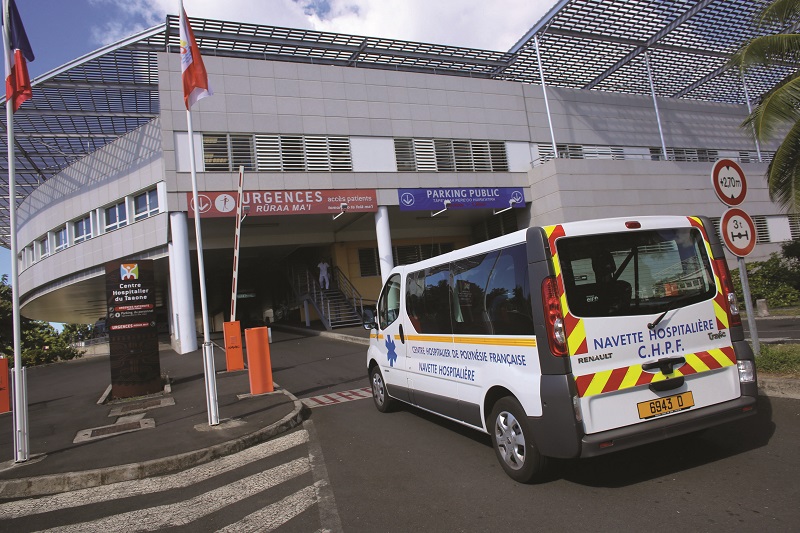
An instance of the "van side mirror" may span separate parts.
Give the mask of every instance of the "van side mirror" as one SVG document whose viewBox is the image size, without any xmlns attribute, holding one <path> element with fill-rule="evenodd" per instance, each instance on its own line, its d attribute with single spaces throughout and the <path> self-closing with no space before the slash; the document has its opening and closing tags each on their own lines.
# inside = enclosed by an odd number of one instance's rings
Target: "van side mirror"
<svg viewBox="0 0 800 533">
<path fill-rule="evenodd" d="M 363 321 L 363 326 L 365 330 L 377 329 L 376 316 L 375 310 L 371 308 L 364 308 L 362 317 Z"/>
</svg>

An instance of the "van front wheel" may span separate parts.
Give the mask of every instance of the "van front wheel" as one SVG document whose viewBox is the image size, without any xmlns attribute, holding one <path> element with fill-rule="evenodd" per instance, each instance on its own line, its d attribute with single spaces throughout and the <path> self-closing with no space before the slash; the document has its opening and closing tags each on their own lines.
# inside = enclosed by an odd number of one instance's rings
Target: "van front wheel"
<svg viewBox="0 0 800 533">
<path fill-rule="evenodd" d="M 490 429 L 494 450 L 503 469 L 514 480 L 523 483 L 529 483 L 536 480 L 543 473 L 545 466 L 545 459 L 539 452 L 535 445 L 528 420 L 523 409 L 517 400 L 509 395 L 497 401 L 492 410 L 490 417 L 491 424 Z"/>
<path fill-rule="evenodd" d="M 376 407 L 379 411 L 385 413 L 391 411 L 394 405 L 394 400 L 389 397 L 383 377 L 378 365 L 375 365 L 370 372 L 370 379 L 372 390 L 373 399 Z"/>
</svg>

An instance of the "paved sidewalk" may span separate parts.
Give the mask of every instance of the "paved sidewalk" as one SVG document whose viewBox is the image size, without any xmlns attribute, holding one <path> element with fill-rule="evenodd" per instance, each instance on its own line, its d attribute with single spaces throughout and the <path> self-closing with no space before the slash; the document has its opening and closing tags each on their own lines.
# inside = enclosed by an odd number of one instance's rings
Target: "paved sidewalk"
<svg viewBox="0 0 800 533">
<path fill-rule="evenodd" d="M 201 350 L 181 355 L 162 344 L 161 369 L 171 382 L 170 392 L 129 402 L 98 404 L 110 381 L 109 356 L 95 356 L 75 361 L 28 369 L 30 441 L 31 460 L 18 464 L 13 463 L 12 418 L 10 413 L 0 415 L 0 461 L 0 499 L 15 498 L 55 493 L 174 472 L 236 452 L 289 430 L 302 422 L 309 410 L 288 391 L 278 388 L 275 393 L 249 396 L 249 377 L 246 371 L 226 373 L 224 351 L 215 346 L 220 424 L 211 428 L 208 422 Z M 273 328 L 274 341 L 314 335 L 364 345 L 368 344 L 369 332 L 361 328 L 345 328 L 329 333 L 314 323 L 310 329 L 302 326 Z M 765 395 L 800 399 L 800 380 L 759 376 L 761 393 Z M 122 429 L 132 430 L 114 434 L 101 438 L 91 436 Z"/>
<path fill-rule="evenodd" d="M 30 459 L 23 463 L 13 463 L 13 421 L 10 413 L 0 415 L 0 460 L 0 498 L 23 497 L 53 493 L 174 472 L 236 452 L 289 430 L 302 422 L 307 410 L 289 391 L 278 389 L 273 393 L 251 397 L 248 372 L 244 371 L 227 373 L 224 352 L 215 346 L 216 375 L 220 424 L 212 427 L 208 423 L 202 356 L 202 350 L 180 355 L 163 344 L 161 350 L 161 373 L 169 376 L 171 392 L 131 401 L 98 404 L 110 381 L 109 356 L 100 356 L 28 369 Z M 90 437 L 107 432 L 111 435 L 101 438 Z M 132 428 L 137 430 L 121 433 L 114 432 Z M 90 439 L 75 443 L 76 437 Z"/>
</svg>

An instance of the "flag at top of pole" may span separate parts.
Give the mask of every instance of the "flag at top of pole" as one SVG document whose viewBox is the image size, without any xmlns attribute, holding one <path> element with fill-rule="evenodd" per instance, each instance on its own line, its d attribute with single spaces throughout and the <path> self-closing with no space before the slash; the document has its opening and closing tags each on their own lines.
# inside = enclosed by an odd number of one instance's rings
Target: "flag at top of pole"
<svg viewBox="0 0 800 533">
<path fill-rule="evenodd" d="M 203 98 L 213 95 L 213 92 L 209 84 L 206 70 L 184 8 L 181 1 L 180 26 L 180 48 L 182 77 L 184 93 L 184 100 L 188 111 L 194 103 Z"/>
<path fill-rule="evenodd" d="M 3 11 L 4 39 L 6 55 L 5 60 L 6 82 L 6 101 L 12 103 L 13 111 L 17 111 L 21 104 L 32 97 L 32 90 L 26 63 L 26 59 L 32 62 L 35 58 L 14 0 L 7 0 L 7 10 Z"/>
</svg>

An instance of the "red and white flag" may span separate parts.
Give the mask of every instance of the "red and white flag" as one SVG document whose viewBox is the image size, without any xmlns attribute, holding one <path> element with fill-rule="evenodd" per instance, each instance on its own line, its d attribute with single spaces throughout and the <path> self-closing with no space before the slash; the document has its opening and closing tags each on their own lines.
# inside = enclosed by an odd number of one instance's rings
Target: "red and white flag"
<svg viewBox="0 0 800 533">
<path fill-rule="evenodd" d="M 181 1 L 180 26 L 180 46 L 182 77 L 184 93 L 184 99 L 187 110 L 200 99 L 213 95 L 213 92 L 209 84 L 206 70 L 185 11 Z"/>
<path fill-rule="evenodd" d="M 35 58 L 14 0 L 8 0 L 8 12 L 3 14 L 3 32 L 6 55 L 5 59 L 6 83 L 6 101 L 12 103 L 14 112 L 18 110 L 22 103 L 32 97 L 32 89 L 27 68 L 26 59 L 32 62 Z"/>
</svg>

